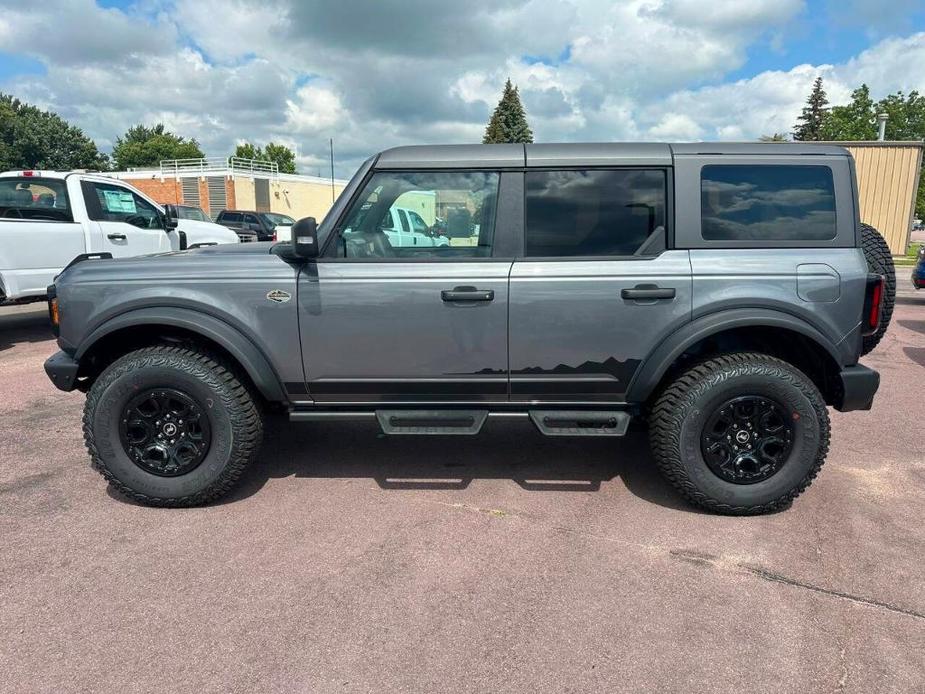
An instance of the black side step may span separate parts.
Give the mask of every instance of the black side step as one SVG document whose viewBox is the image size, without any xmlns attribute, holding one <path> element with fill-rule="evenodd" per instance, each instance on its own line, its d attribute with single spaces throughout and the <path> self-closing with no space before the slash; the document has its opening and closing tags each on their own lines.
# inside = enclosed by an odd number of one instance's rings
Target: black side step
<svg viewBox="0 0 925 694">
<path fill-rule="evenodd" d="M 626 432 L 632 415 L 624 411 L 608 410 L 603 411 L 563 410 L 531 410 L 528 414 L 541 433 L 548 436 L 623 436 Z"/>
<path fill-rule="evenodd" d="M 376 415 L 383 433 L 391 435 L 407 434 L 422 435 L 444 435 L 448 434 L 465 435 L 474 435 L 479 433 L 488 414 L 487 410 L 403 410 L 377 410 Z"/>
</svg>

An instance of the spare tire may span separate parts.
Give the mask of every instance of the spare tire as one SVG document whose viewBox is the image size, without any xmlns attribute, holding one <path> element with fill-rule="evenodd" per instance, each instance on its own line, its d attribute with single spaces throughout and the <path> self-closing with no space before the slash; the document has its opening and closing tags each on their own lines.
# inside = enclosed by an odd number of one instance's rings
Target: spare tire
<svg viewBox="0 0 925 694">
<path fill-rule="evenodd" d="M 881 321 L 879 329 L 873 334 L 863 337 L 862 346 L 862 356 L 870 353 L 878 344 L 886 332 L 890 322 L 895 304 L 896 286 L 895 268 L 889 247 L 882 235 L 872 226 L 861 223 L 861 246 L 870 271 L 884 276 L 886 281 L 885 291 L 882 301 Z"/>
</svg>

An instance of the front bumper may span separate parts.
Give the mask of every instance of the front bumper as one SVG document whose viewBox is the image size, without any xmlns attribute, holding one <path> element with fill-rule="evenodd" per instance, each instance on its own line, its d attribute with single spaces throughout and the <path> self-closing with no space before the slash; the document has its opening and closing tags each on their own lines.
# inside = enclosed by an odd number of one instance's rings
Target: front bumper
<svg viewBox="0 0 925 694">
<path fill-rule="evenodd" d="M 44 366 L 46 373 L 54 385 L 62 391 L 72 391 L 75 387 L 79 365 L 70 355 L 63 351 L 59 351 L 46 360 Z"/>
<path fill-rule="evenodd" d="M 840 396 L 834 405 L 836 409 L 843 412 L 859 410 L 871 410 L 873 399 L 879 387 L 880 377 L 878 372 L 862 365 L 858 364 L 843 369 L 839 374 L 841 385 Z"/>
</svg>

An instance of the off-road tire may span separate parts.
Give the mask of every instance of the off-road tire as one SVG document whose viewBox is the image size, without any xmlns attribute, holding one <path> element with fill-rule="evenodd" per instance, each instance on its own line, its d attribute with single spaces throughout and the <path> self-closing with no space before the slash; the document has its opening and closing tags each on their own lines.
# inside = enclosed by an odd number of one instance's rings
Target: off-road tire
<svg viewBox="0 0 925 694">
<path fill-rule="evenodd" d="M 829 448 L 830 424 L 823 397 L 812 381 L 800 371 L 782 360 L 761 353 L 735 353 L 714 358 L 696 365 L 681 375 L 662 392 L 653 406 L 650 416 L 650 445 L 657 466 L 669 482 L 692 504 L 714 512 L 733 515 L 752 515 L 772 512 L 785 508 L 810 485 L 824 463 Z M 793 420 L 794 433 L 792 449 L 783 466 L 771 477 L 753 484 L 738 484 L 721 479 L 709 467 L 701 451 L 701 435 L 704 424 L 720 404 L 739 395 L 755 395 L 773 399 L 785 407 Z"/>
<path fill-rule="evenodd" d="M 861 246 L 870 271 L 884 276 L 886 281 L 885 292 L 882 300 L 881 321 L 878 330 L 873 334 L 862 338 L 862 355 L 868 354 L 877 346 L 887 330 L 894 310 L 896 291 L 896 280 L 894 262 L 888 245 L 883 237 L 873 226 L 861 223 Z"/>
<path fill-rule="evenodd" d="M 190 347 L 161 345 L 144 348 L 127 354 L 115 361 L 102 372 L 89 391 L 83 415 L 84 438 L 93 466 L 121 494 L 139 503 L 152 506 L 185 507 L 200 505 L 219 499 L 233 489 L 247 467 L 256 457 L 262 438 L 263 422 L 254 397 L 232 368 L 215 355 Z M 119 419 L 125 405 L 134 394 L 146 388 L 177 388 L 205 404 L 211 430 L 211 445 L 202 462 L 187 474 L 173 477 L 158 476 L 139 467 L 126 453 L 119 439 Z"/>
</svg>

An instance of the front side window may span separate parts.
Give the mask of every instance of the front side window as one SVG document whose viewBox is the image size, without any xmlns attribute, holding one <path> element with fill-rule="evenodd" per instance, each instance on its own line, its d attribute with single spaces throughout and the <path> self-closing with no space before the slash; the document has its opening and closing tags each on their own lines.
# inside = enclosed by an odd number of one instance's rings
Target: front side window
<svg viewBox="0 0 925 694">
<path fill-rule="evenodd" d="M 328 256 L 351 258 L 433 258 L 490 257 L 493 239 L 499 176 L 498 172 L 378 172 L 371 177 L 338 227 L 338 235 L 328 250 Z"/>
<path fill-rule="evenodd" d="M 710 165 L 702 167 L 701 175 L 702 237 L 706 240 L 729 241 L 789 241 L 830 240 L 836 236 L 835 198 L 832 171 L 828 166 L 808 165 Z"/>
<path fill-rule="evenodd" d="M 189 206 L 177 206 L 178 218 L 196 221 L 211 222 L 211 220 L 201 209 L 201 208 Z"/>
<path fill-rule="evenodd" d="M 151 204 L 132 191 L 117 185 L 93 182 L 92 186 L 97 196 L 101 210 L 101 215 L 98 221 L 123 222 L 144 229 L 162 229 L 163 225 L 160 212 Z"/>
<path fill-rule="evenodd" d="M 42 221 L 73 221 L 66 190 L 66 186 L 63 180 L 24 177 L 20 178 L 0 178 L 0 218 Z"/>
<path fill-rule="evenodd" d="M 266 222 L 271 226 L 290 226 L 296 223 L 294 219 L 286 215 L 278 213 L 262 213 L 261 215 Z"/>
<path fill-rule="evenodd" d="M 525 252 L 527 257 L 633 256 L 653 235 L 664 239 L 666 212 L 666 173 L 662 170 L 572 170 L 528 172 L 525 177 L 526 201 Z"/>
</svg>

